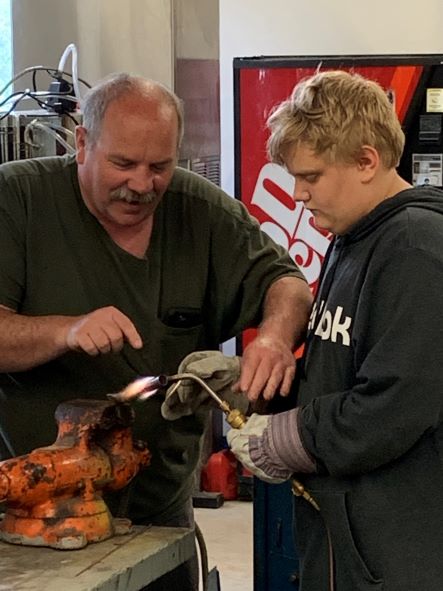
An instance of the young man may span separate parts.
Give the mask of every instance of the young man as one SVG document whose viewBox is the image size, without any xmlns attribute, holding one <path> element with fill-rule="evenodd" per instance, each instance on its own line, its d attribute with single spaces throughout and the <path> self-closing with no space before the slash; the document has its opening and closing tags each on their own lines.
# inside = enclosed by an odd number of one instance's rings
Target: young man
<svg viewBox="0 0 443 591">
<path fill-rule="evenodd" d="M 102 82 L 89 92 L 82 106 L 84 124 L 76 129 L 77 155 L 13 162 L 0 166 L 0 425 L 9 454 L 22 454 L 53 441 L 57 432 L 53 414 L 59 402 L 74 398 L 104 398 L 108 392 L 117 392 L 140 375 L 174 374 L 181 360 L 190 352 L 204 348 L 216 349 L 220 343 L 250 326 L 261 322 L 259 340 L 249 348 L 242 369 L 243 387 L 271 395 L 279 386 L 288 391 L 295 371 L 292 348 L 306 328 L 311 300 L 308 286 L 286 253 L 265 235 L 243 206 L 206 180 L 176 166 L 183 125 L 180 100 L 159 83 L 119 73 Z M 151 466 L 136 477 L 128 500 L 128 515 L 135 523 L 192 526 L 191 492 L 205 418 L 201 413 L 170 423 L 160 416 L 161 397 L 153 397 L 137 410 L 135 437 L 146 441 L 152 453 Z M 194 591 L 197 585 L 191 571 L 181 572 L 151 588 Z"/>
<path fill-rule="evenodd" d="M 443 192 L 431 187 L 413 188 L 395 172 L 405 143 L 400 124 L 385 93 L 376 83 L 345 72 L 321 72 L 297 85 L 290 98 L 277 107 L 269 119 L 269 152 L 272 160 L 284 166 L 296 179 L 295 197 L 311 211 L 318 226 L 336 234 L 326 257 L 310 320 L 295 409 L 272 416 L 252 416 L 243 430 L 231 430 L 227 437 L 236 456 L 259 477 L 274 483 L 289 479 L 294 473 L 314 500 L 315 506 L 295 496 L 295 536 L 301 560 L 301 591 L 402 591 L 416 589 L 440 591 L 443 578 L 443 509 L 443 316 L 441 309 L 443 282 Z"/>
</svg>

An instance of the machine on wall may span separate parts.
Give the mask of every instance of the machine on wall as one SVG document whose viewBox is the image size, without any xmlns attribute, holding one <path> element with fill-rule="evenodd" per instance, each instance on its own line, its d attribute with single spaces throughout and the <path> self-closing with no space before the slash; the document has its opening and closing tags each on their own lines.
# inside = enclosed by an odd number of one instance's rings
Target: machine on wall
<svg viewBox="0 0 443 591">
<path fill-rule="evenodd" d="M 56 68 L 44 66 L 31 66 L 16 74 L 0 91 L 0 97 L 5 95 L 10 86 L 14 85 L 13 91 L 0 102 L 0 163 L 28 158 L 51 156 L 74 152 L 74 130 L 76 125 L 81 124 L 80 102 L 82 98 L 80 88 L 80 83 L 89 88 L 90 84 L 77 76 L 77 47 L 71 43 L 65 49 Z M 51 81 L 45 91 L 38 88 L 37 73 L 46 73 Z M 15 86 L 32 75 L 31 88 L 17 90 Z M 30 100 L 39 105 L 39 109 L 23 110 L 23 105 Z M 65 71 L 65 63 L 71 56 L 72 67 L 71 72 Z"/>
<path fill-rule="evenodd" d="M 285 247 L 303 271 L 312 289 L 316 289 L 322 263 L 332 235 L 316 228 L 312 216 L 301 204 L 293 201 L 294 179 L 280 166 L 268 162 L 266 154 L 266 143 L 268 134 L 265 123 L 273 107 L 289 96 L 296 83 L 318 71 L 341 69 L 358 73 L 381 84 L 392 100 L 406 136 L 406 145 L 399 167 L 399 174 L 413 185 L 429 184 L 442 188 L 443 182 L 443 55 L 415 55 L 239 57 L 234 59 L 235 149 L 235 196 L 244 203 L 266 232 L 278 243 Z M 298 589 L 298 563 L 292 539 L 291 517 L 292 513 L 291 489 L 288 484 L 270 485 L 256 480 L 254 491 L 254 591 L 289 591 Z M 255 336 L 248 330 L 243 336 L 240 348 Z"/>
</svg>

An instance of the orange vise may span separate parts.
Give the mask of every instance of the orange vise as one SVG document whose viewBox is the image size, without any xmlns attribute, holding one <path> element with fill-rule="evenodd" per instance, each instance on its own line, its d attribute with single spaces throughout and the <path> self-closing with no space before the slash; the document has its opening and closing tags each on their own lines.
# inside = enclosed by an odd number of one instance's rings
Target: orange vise
<svg viewBox="0 0 443 591">
<path fill-rule="evenodd" d="M 5 501 L 6 509 L 0 524 L 0 539 L 10 543 L 68 549 L 82 548 L 90 542 L 97 542 L 122 532 L 118 531 L 119 521 L 113 519 L 102 497 L 102 493 L 123 488 L 137 473 L 139 469 L 149 464 L 150 453 L 143 442 L 133 441 L 131 427 L 135 416 L 130 405 L 98 400 L 74 400 L 58 405 L 55 415 L 58 426 L 58 434 L 55 443 L 49 446 L 36 449 L 28 454 L 0 462 L 0 501 Z M 126 520 L 128 530 L 131 524 Z"/>
</svg>

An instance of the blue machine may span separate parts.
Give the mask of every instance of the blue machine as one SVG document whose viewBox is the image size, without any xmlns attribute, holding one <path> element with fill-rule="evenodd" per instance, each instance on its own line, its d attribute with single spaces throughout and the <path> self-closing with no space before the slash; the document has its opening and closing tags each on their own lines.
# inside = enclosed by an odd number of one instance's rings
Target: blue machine
<svg viewBox="0 0 443 591">
<path fill-rule="evenodd" d="M 289 482 L 273 486 L 254 478 L 254 509 L 253 513 L 254 537 L 254 591 L 299 591 L 299 565 L 294 546 L 292 526 L 292 502 L 293 496 Z"/>
</svg>

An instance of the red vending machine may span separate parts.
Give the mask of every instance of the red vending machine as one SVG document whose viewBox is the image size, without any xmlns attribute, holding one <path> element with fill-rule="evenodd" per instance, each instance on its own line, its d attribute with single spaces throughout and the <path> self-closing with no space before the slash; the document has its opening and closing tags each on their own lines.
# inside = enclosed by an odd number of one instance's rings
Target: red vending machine
<svg viewBox="0 0 443 591">
<path fill-rule="evenodd" d="M 303 271 L 312 289 L 316 287 L 322 262 L 331 238 L 329 234 L 316 228 L 312 217 L 301 203 L 295 204 L 293 200 L 294 179 L 281 167 L 268 162 L 266 154 L 267 132 L 265 122 L 273 106 L 288 97 L 296 82 L 319 71 L 338 69 L 356 72 L 381 84 L 389 94 L 406 134 L 406 146 L 399 168 L 400 175 L 413 184 L 430 184 L 443 187 L 443 55 L 374 55 L 369 56 L 331 56 L 241 57 L 234 59 L 235 151 L 235 194 L 258 220 L 262 228 L 277 242 L 286 248 Z M 254 489 L 254 591 L 281 591 L 298 589 L 298 563 L 292 538 L 291 517 L 292 513 L 290 488 L 286 485 L 269 485 L 256 481 Z M 247 334 L 243 339 L 243 343 L 254 335 Z"/>
</svg>

